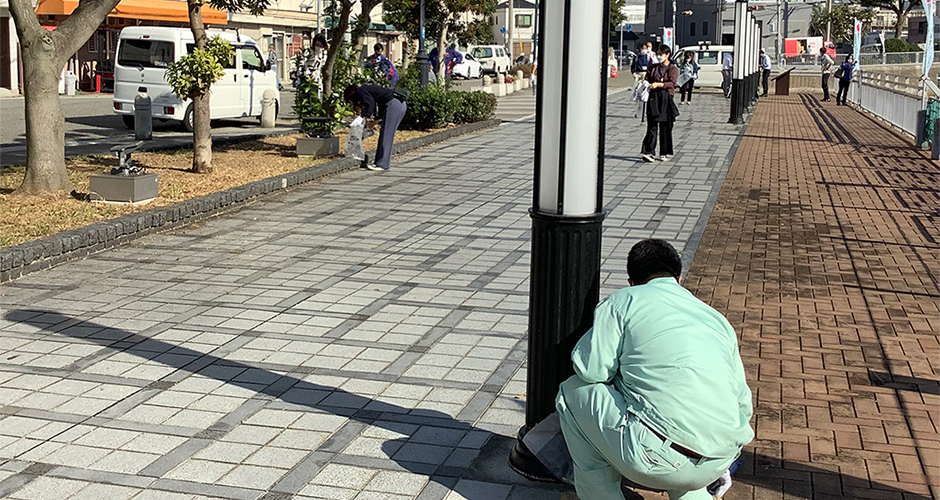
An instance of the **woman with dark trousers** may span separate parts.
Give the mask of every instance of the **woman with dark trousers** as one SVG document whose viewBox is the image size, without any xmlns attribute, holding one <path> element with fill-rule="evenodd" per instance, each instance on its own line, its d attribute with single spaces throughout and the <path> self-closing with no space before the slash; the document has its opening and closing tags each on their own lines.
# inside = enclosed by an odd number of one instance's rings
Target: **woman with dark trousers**
<svg viewBox="0 0 940 500">
<path fill-rule="evenodd" d="M 684 81 L 680 88 L 680 103 L 691 105 L 692 99 L 692 94 L 695 80 L 698 79 L 699 67 L 695 60 L 695 52 L 691 51 L 686 51 L 683 60 L 679 70 L 680 74 L 679 80 Z"/>
<path fill-rule="evenodd" d="M 366 126 L 372 128 L 377 121 L 382 121 L 374 163 L 366 165 L 369 170 L 380 171 L 385 171 L 389 170 L 395 134 L 407 110 L 407 105 L 392 89 L 374 85 L 366 85 L 360 86 L 352 84 L 345 89 L 344 96 L 345 100 L 353 105 L 366 121 Z"/>
<path fill-rule="evenodd" d="M 659 161 L 668 161 L 673 154 L 672 130 L 676 117 L 679 113 L 674 100 L 674 95 L 679 74 L 679 70 L 670 60 L 671 49 L 667 46 L 662 44 L 657 51 L 661 62 L 652 66 L 647 72 L 646 81 L 650 83 L 647 110 L 648 126 L 641 153 L 644 161 L 653 162 L 656 158 L 654 157 L 658 134 L 660 151 Z"/>
<path fill-rule="evenodd" d="M 845 61 L 840 66 L 839 70 L 841 74 L 838 81 L 837 105 L 847 105 L 846 99 L 855 67 L 855 62 L 852 54 L 846 56 Z"/>
</svg>

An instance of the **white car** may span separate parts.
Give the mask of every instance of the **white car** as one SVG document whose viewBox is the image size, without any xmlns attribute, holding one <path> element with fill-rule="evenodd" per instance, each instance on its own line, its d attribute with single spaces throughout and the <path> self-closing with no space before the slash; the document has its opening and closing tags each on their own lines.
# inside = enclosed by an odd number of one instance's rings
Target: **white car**
<svg viewBox="0 0 940 500">
<path fill-rule="evenodd" d="M 696 54 L 695 59 L 700 68 L 699 77 L 695 83 L 695 87 L 699 88 L 706 87 L 720 87 L 722 82 L 721 66 L 725 55 L 733 52 L 733 46 L 727 45 L 711 45 L 706 48 L 697 46 L 688 46 L 678 50 L 672 60 L 678 64 L 684 61 L 685 53 L 692 52 Z"/>
<path fill-rule="evenodd" d="M 124 28 L 119 37 L 114 69 L 115 81 L 113 100 L 113 111 L 121 116 L 128 128 L 134 125 L 134 100 L 139 92 L 145 92 L 152 98 L 152 115 L 154 119 L 179 121 L 191 132 L 193 127 L 192 104 L 189 99 L 181 100 L 172 91 L 165 77 L 166 66 L 171 62 L 177 61 L 194 47 L 193 35 L 189 28 L 142 26 Z M 218 35 L 231 43 L 235 53 L 232 62 L 224 66 L 224 76 L 210 87 L 210 119 L 260 116 L 264 91 L 270 89 L 274 91 L 277 111 L 280 98 L 275 74 L 267 65 L 261 51 L 251 38 L 230 31 L 224 32 L 208 31 L 209 38 Z"/>
<path fill-rule="evenodd" d="M 486 45 L 484 46 L 476 46 L 471 49 L 470 53 L 476 61 L 480 63 L 482 72 L 495 74 L 507 72 L 512 64 L 508 53 L 504 46 L 494 45 Z"/>
<path fill-rule="evenodd" d="M 454 66 L 452 70 L 452 77 L 461 77 L 465 79 L 478 78 L 482 77 L 482 65 L 469 53 L 463 54 L 463 62 Z"/>
</svg>

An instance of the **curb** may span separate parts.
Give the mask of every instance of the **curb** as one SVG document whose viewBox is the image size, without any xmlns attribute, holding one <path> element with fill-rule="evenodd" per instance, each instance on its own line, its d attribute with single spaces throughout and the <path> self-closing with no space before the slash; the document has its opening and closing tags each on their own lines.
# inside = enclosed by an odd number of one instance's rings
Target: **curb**
<svg viewBox="0 0 940 500">
<path fill-rule="evenodd" d="M 261 196 L 277 192 L 334 174 L 359 168 L 359 160 L 343 158 L 338 158 L 318 165 L 311 166 L 297 171 L 268 178 L 171 205 L 126 215 L 80 228 L 61 232 L 33 241 L 0 249 L 0 283 L 11 281 L 21 276 L 120 245 L 155 232 L 181 227 L 240 206 Z M 497 118 L 474 123 L 467 124 L 393 145 L 393 154 L 399 154 L 459 136 L 498 126 L 501 122 Z"/>
</svg>

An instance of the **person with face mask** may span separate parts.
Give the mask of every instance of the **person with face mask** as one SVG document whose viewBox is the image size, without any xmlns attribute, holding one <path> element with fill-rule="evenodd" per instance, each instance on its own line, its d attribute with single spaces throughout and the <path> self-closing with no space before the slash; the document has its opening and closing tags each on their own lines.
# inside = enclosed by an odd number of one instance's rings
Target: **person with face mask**
<svg viewBox="0 0 940 500">
<path fill-rule="evenodd" d="M 648 126 L 641 152 L 644 162 L 653 162 L 658 136 L 660 152 L 659 161 L 668 161 L 673 155 L 672 131 L 675 120 L 679 113 L 674 100 L 674 96 L 679 74 L 678 68 L 669 59 L 671 48 L 663 44 L 657 51 L 661 62 L 652 66 L 646 74 L 646 80 L 649 84 L 649 95 L 646 108 Z"/>
</svg>

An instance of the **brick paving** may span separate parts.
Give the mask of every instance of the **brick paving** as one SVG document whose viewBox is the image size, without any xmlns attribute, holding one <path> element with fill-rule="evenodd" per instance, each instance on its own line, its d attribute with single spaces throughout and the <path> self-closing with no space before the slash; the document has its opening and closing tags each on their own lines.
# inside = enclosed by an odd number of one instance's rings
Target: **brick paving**
<svg viewBox="0 0 940 500">
<path fill-rule="evenodd" d="M 763 99 L 749 122 L 685 282 L 700 297 L 728 315 L 741 336 L 741 351 L 755 398 L 756 440 L 748 447 L 743 468 L 727 499 L 937 499 L 940 476 L 940 390 L 940 371 L 938 274 L 940 267 L 940 165 L 896 135 L 852 109 L 819 102 L 815 97 L 803 95 Z"/>
<path fill-rule="evenodd" d="M 517 121 L 396 158 L 389 173 L 349 172 L 272 196 L 233 212 L 24 277 L 0 287 L 0 497 L 15 499 L 322 499 L 515 500 L 557 498 L 564 488 L 527 482 L 507 467 L 508 448 L 524 419 L 525 365 L 533 124 Z M 689 260 L 734 152 L 742 127 L 726 124 L 726 100 L 705 98 L 684 112 L 677 128 L 674 162 L 645 164 L 639 161 L 640 126 L 625 91 L 610 98 L 606 178 L 608 215 L 604 248 L 604 294 L 626 285 L 625 252 L 637 240 L 652 236 L 672 239 Z"/>
</svg>

